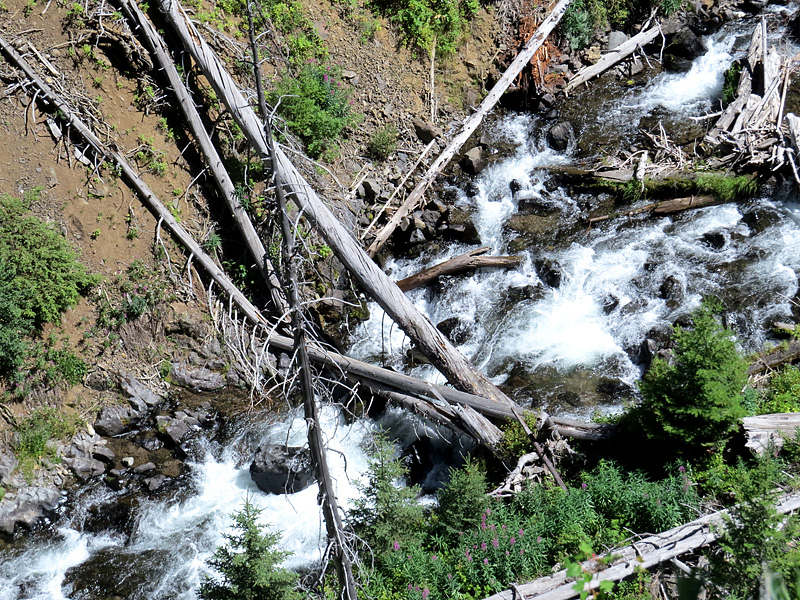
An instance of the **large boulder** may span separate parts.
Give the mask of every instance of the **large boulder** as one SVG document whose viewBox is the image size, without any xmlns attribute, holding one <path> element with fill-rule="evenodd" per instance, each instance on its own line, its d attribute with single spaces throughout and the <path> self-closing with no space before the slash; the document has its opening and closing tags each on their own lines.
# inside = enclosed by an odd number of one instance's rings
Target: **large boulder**
<svg viewBox="0 0 800 600">
<path fill-rule="evenodd" d="M 575 138 L 575 133 L 571 124 L 567 121 L 560 121 L 551 127 L 547 134 L 547 139 L 548 145 L 555 150 L 561 152 L 566 151 L 570 144 Z"/>
<path fill-rule="evenodd" d="M 19 491 L 14 498 L 7 497 L 0 502 L 0 531 L 10 536 L 18 526 L 29 530 L 41 519 L 53 513 L 64 500 L 64 496 L 57 488 L 31 487 Z"/>
<path fill-rule="evenodd" d="M 108 436 L 115 436 L 130 431 L 135 427 L 136 423 L 141 417 L 141 413 L 130 406 L 120 405 L 104 407 L 100 412 L 94 424 L 95 431 L 101 435 Z"/>
<path fill-rule="evenodd" d="M 315 479 L 310 451 L 304 448 L 275 444 L 258 447 L 250 467 L 250 474 L 252 479 L 262 491 L 273 494 L 289 494 L 299 492 L 313 483 Z"/>
<path fill-rule="evenodd" d="M 221 374 L 210 370 L 204 367 L 193 368 L 183 363 L 173 363 L 171 375 L 172 382 L 183 387 L 197 391 L 214 391 L 225 387 L 226 383 L 225 377 Z"/>
<path fill-rule="evenodd" d="M 480 146 L 476 146 L 465 153 L 460 163 L 463 170 L 467 173 L 473 175 L 479 174 L 487 165 L 487 160 L 483 148 Z"/>
<path fill-rule="evenodd" d="M 418 119 L 414 119 L 413 124 L 417 137 L 424 143 L 428 144 L 436 138 L 442 135 L 442 131 L 439 127 Z"/>
<path fill-rule="evenodd" d="M 65 457 L 62 460 L 72 471 L 79 480 L 84 482 L 92 477 L 100 475 L 105 471 L 105 465 L 100 461 L 94 458 L 72 457 Z"/>
</svg>

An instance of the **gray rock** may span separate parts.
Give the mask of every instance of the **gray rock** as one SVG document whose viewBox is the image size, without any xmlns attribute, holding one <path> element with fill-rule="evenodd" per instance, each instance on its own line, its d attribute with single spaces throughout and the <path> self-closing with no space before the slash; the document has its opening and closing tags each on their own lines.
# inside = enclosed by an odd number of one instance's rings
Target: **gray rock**
<svg viewBox="0 0 800 600">
<path fill-rule="evenodd" d="M 133 457 L 127 456 L 129 457 L 124 457 L 121 461 L 121 462 L 125 467 L 129 468 L 134 464 L 135 460 Z"/>
<path fill-rule="evenodd" d="M 622 44 L 628 40 L 628 36 L 624 32 L 618 31 L 613 31 L 609 33 L 608 42 L 606 46 L 606 50 L 610 51 L 615 49 Z"/>
<path fill-rule="evenodd" d="M 549 259 L 544 258 L 535 260 L 534 265 L 537 274 L 542 281 L 545 284 L 552 288 L 556 288 L 560 287 L 562 276 L 561 268 L 557 263 Z"/>
<path fill-rule="evenodd" d="M 693 60 L 705 52 L 706 48 L 703 42 L 690 28 L 686 27 L 679 30 L 675 35 L 666 48 L 666 54 L 686 59 Z"/>
<path fill-rule="evenodd" d="M 20 490 L 16 495 L 8 494 L 4 500 L 0 502 L 0 531 L 11 535 L 18 526 L 29 530 L 33 528 L 37 521 L 51 513 L 63 502 L 64 497 L 58 489 L 52 488 L 32 487 Z"/>
<path fill-rule="evenodd" d="M 105 371 L 93 371 L 87 375 L 84 381 L 84 385 L 89 388 L 98 391 L 106 391 L 110 390 L 114 387 L 114 383 L 110 376 Z"/>
<path fill-rule="evenodd" d="M 470 328 L 468 323 L 459 317 L 454 316 L 446 319 L 440 322 L 436 325 L 437 329 L 443 333 L 453 344 L 458 345 L 464 344 L 468 341 Z"/>
<path fill-rule="evenodd" d="M 119 384 L 121 389 L 127 394 L 129 398 L 137 398 L 143 400 L 148 407 L 157 407 L 163 399 L 148 388 L 132 375 L 127 373 L 121 375 Z"/>
<path fill-rule="evenodd" d="M 210 370 L 204 367 L 191 369 L 187 365 L 180 363 L 173 363 L 171 376 L 173 383 L 197 391 L 213 391 L 225 387 L 226 383 L 225 377 L 221 374 Z"/>
<path fill-rule="evenodd" d="M 150 478 L 145 479 L 144 482 L 150 492 L 154 492 L 161 488 L 166 480 L 166 476 L 160 474 L 154 476 Z"/>
<path fill-rule="evenodd" d="M 574 130 L 571 124 L 567 121 L 559 121 L 547 132 L 547 143 L 555 150 L 562 152 L 568 149 L 570 142 L 574 140 L 575 136 Z"/>
<path fill-rule="evenodd" d="M 273 494 L 282 494 L 298 492 L 312 484 L 315 480 L 311 458 L 310 451 L 304 448 L 284 446 L 279 444 L 259 447 L 250 466 L 250 474 L 252 479 L 261 490 Z"/>
<path fill-rule="evenodd" d="M 414 119 L 413 124 L 417 137 L 424 143 L 428 144 L 436 138 L 442 135 L 442 130 L 434 125 L 418 119 Z"/>
<path fill-rule="evenodd" d="M 116 457 L 115 453 L 111 449 L 106 446 L 99 446 L 94 447 L 92 451 L 92 458 L 107 464 L 113 463 Z"/>
<path fill-rule="evenodd" d="M 380 186 L 376 180 L 372 178 L 367 178 L 361 183 L 360 189 L 364 195 L 360 196 L 368 202 L 374 202 L 381 193 L 381 189 Z"/>
<path fill-rule="evenodd" d="M 100 434 L 106 436 L 113 436 L 130 431 L 134 428 L 137 420 L 141 417 L 141 413 L 128 406 L 109 406 L 102 409 L 97 418 L 94 424 L 94 429 Z"/>
<path fill-rule="evenodd" d="M 344 69 L 341 74 L 342 78 L 347 80 L 351 80 L 357 77 L 357 73 L 351 70 Z"/>
<path fill-rule="evenodd" d="M 18 460 L 12 451 L 4 450 L 0 452 L 0 484 L 7 483 L 18 465 Z"/>
<path fill-rule="evenodd" d="M 148 462 L 134 468 L 134 473 L 139 474 L 154 470 L 156 469 L 156 465 L 152 462 Z"/>
<path fill-rule="evenodd" d="M 465 153 L 460 163 L 463 170 L 468 174 L 477 175 L 486 167 L 487 161 L 482 146 L 476 146 Z"/>
<path fill-rule="evenodd" d="M 92 458 L 72 457 L 67 457 L 62 460 L 73 472 L 80 481 L 85 481 L 94 476 L 101 475 L 105 470 L 105 465 L 98 460 Z"/>
<path fill-rule="evenodd" d="M 190 428 L 188 424 L 181 420 L 177 419 L 172 419 L 164 428 L 163 430 L 166 435 L 175 445 L 179 445 L 189 432 Z"/>
</svg>

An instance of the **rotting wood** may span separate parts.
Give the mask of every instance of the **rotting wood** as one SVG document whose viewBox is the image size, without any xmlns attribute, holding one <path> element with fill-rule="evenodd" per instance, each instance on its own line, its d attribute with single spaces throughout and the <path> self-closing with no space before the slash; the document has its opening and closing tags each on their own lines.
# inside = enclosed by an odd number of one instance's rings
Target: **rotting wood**
<svg viewBox="0 0 800 600">
<path fill-rule="evenodd" d="M 613 214 L 608 214 L 590 218 L 588 221 L 590 226 L 615 218 L 625 217 L 629 217 L 641 214 L 649 214 L 657 216 L 661 216 L 679 213 L 689 210 L 726 203 L 712 196 L 690 196 L 646 204 L 638 208 Z"/>
<path fill-rule="evenodd" d="M 747 439 L 745 446 L 755 454 L 760 455 L 769 450 L 782 448 L 785 439 L 798 439 L 797 434 L 800 427 L 800 413 L 776 413 L 743 418 L 742 423 Z"/>
<path fill-rule="evenodd" d="M 772 352 L 758 357 L 748 368 L 747 372 L 748 376 L 753 376 L 778 367 L 785 364 L 800 360 L 800 341 L 793 340 L 789 342 L 787 346 L 783 348 L 779 348 Z"/>
<path fill-rule="evenodd" d="M 392 216 L 388 222 L 378 233 L 368 250 L 369 255 L 374 257 L 382 248 L 405 216 L 412 212 L 422 200 L 424 194 L 436 177 L 452 159 L 477 128 L 487 114 L 491 111 L 502 95 L 539 49 L 564 15 L 572 0 L 559 0 L 559 1 L 506 70 L 481 103 L 474 114 L 465 120 L 460 131 L 434 162 L 403 203 Z"/>
<path fill-rule="evenodd" d="M 130 0 L 117 0 L 128 14 L 132 22 L 139 26 L 131 29 L 141 31 L 148 42 L 156 60 L 166 76 L 182 110 L 186 120 L 204 156 L 221 195 L 224 199 L 266 285 L 273 306 L 279 316 L 288 312 L 288 305 L 282 293 L 280 282 L 268 257 L 266 249 L 244 208 L 236 197 L 235 187 L 223 164 L 221 159 L 208 134 L 192 99 L 181 79 L 161 37 L 152 24 L 135 3 Z"/>
<path fill-rule="evenodd" d="M 724 515 L 728 514 L 727 510 L 710 514 L 665 532 L 641 539 L 630 545 L 612 550 L 603 555 L 581 563 L 581 570 L 594 572 L 592 579 L 584 585 L 583 590 L 590 593 L 603 581 L 618 581 L 632 575 L 637 569 L 647 569 L 712 543 L 717 540 L 719 529 L 724 526 Z M 525 584 L 517 584 L 512 588 L 493 595 L 484 600 L 491 600 L 568 600 L 581 594 L 574 587 L 574 578 L 568 578 L 565 569 L 556 573 Z M 782 496 L 778 499 L 776 508 L 779 514 L 787 514 L 800 509 L 800 494 L 795 493 Z M 599 560 L 613 557 L 612 561 L 605 569 Z"/>
<path fill-rule="evenodd" d="M 486 247 L 475 249 L 423 270 L 411 276 L 397 282 L 398 287 L 405 292 L 427 285 L 442 276 L 459 274 L 463 272 L 480 268 L 515 268 L 522 263 L 521 257 L 505 256 L 483 256 L 492 248 Z"/>
<path fill-rule="evenodd" d="M 277 144 L 273 168 L 282 172 L 289 197 L 296 202 L 302 211 L 357 282 L 386 312 L 421 350 L 431 362 L 454 386 L 505 404 L 509 399 L 462 355 L 432 323 L 420 313 L 399 289 L 368 256 L 334 216 Z M 260 121 L 219 59 L 195 29 L 178 0 L 159 0 L 159 5 L 167 20 L 228 109 L 256 151 L 265 157 L 269 154 Z"/>
<path fill-rule="evenodd" d="M 605 54 L 593 65 L 587 66 L 580 69 L 564 88 L 563 92 L 566 94 L 595 77 L 603 73 L 631 55 L 638 49 L 648 44 L 661 34 L 660 24 L 657 24 L 652 27 L 639 33 L 623 43 L 612 51 Z"/>
</svg>

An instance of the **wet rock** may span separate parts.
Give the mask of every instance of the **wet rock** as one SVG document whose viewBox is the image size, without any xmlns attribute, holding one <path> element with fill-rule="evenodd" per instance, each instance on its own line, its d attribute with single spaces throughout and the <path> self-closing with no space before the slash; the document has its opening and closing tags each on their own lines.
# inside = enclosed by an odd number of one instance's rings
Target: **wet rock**
<svg viewBox="0 0 800 600">
<path fill-rule="evenodd" d="M 306 488 L 315 481 L 310 451 L 304 448 L 279 445 L 275 444 L 259 447 L 250 466 L 250 474 L 252 479 L 263 492 L 274 494 L 291 494 Z"/>
<path fill-rule="evenodd" d="M 628 384 L 619 380 L 609 379 L 605 379 L 597 384 L 596 389 L 598 393 L 608 396 L 612 399 L 617 400 L 628 398 L 634 395 L 634 389 Z"/>
<path fill-rule="evenodd" d="M 610 51 L 615 49 L 628 40 L 628 36 L 624 32 L 618 31 L 609 32 L 608 41 L 606 45 L 606 50 Z"/>
<path fill-rule="evenodd" d="M 422 230 L 415 228 L 410 235 L 408 243 L 412 246 L 417 245 L 423 243 L 427 241 L 425 236 Z"/>
<path fill-rule="evenodd" d="M 550 147 L 557 151 L 562 152 L 566 150 L 570 144 L 575 138 L 574 130 L 571 124 L 567 121 L 560 121 L 551 127 L 547 134 L 547 142 Z"/>
<path fill-rule="evenodd" d="M 465 187 L 465 193 L 470 199 L 476 196 L 480 193 L 480 189 L 478 185 L 474 181 L 469 181 Z"/>
<path fill-rule="evenodd" d="M 652 339 L 648 338 L 643 340 L 638 348 L 636 353 L 633 357 L 633 361 L 638 364 L 648 367 L 652 361 L 658 350 L 658 342 Z"/>
<path fill-rule="evenodd" d="M 727 242 L 727 238 L 723 232 L 709 232 L 701 236 L 701 242 L 706 245 L 716 250 L 722 250 L 725 246 Z"/>
<path fill-rule="evenodd" d="M 442 135 L 442 130 L 434 125 L 418 119 L 414 119 L 413 124 L 417 136 L 423 143 L 428 144 L 436 138 Z"/>
<path fill-rule="evenodd" d="M 93 458 L 71 457 L 66 457 L 62 459 L 63 463 L 67 465 L 78 479 L 85 482 L 92 477 L 100 475 L 105 471 L 105 465 L 101 462 Z"/>
<path fill-rule="evenodd" d="M 608 294 L 602 299 L 603 312 L 606 316 L 615 310 L 619 304 L 620 300 L 612 294 Z"/>
<path fill-rule="evenodd" d="M 559 288 L 562 280 L 562 273 L 560 267 L 556 262 L 546 258 L 538 259 L 534 262 L 534 267 L 539 278 L 548 286 L 552 288 Z"/>
<path fill-rule="evenodd" d="M 525 300 L 530 300 L 537 301 L 543 298 L 545 293 L 545 287 L 540 284 L 531 284 L 523 286 L 508 288 L 507 297 L 509 302 L 516 303 Z"/>
<path fill-rule="evenodd" d="M 163 399 L 142 383 L 131 374 L 124 373 L 120 375 L 119 385 L 123 392 L 132 400 L 139 400 L 145 403 L 148 407 L 152 408 L 158 406 Z"/>
<path fill-rule="evenodd" d="M 191 368 L 187 365 L 183 363 L 172 363 L 172 369 L 171 376 L 173 383 L 197 391 L 213 391 L 225 387 L 226 383 L 225 377 L 221 374 L 210 370 L 204 367 L 196 368 Z"/>
<path fill-rule="evenodd" d="M 469 338 L 469 328 L 467 323 L 458 317 L 453 316 L 440 322 L 436 326 L 453 344 L 458 345 L 466 343 Z"/>
<path fill-rule="evenodd" d="M 701 39 L 689 28 L 683 28 L 675 34 L 665 51 L 664 64 L 669 70 L 681 72 L 689 70 L 693 61 L 705 52 L 706 48 Z"/>
<path fill-rule="evenodd" d="M 159 490 L 164 484 L 166 480 L 166 476 L 159 474 L 152 477 L 144 479 L 144 482 L 149 492 L 155 492 Z"/>
<path fill-rule="evenodd" d="M 455 208 L 451 208 L 448 215 L 448 222 L 447 227 L 443 232 L 443 237 L 448 240 L 452 241 L 456 241 L 467 244 L 476 244 L 480 243 L 480 236 L 471 218 L 471 212 Z"/>
<path fill-rule="evenodd" d="M 476 146 L 465 153 L 460 163 L 463 170 L 467 173 L 473 175 L 477 175 L 485 168 L 488 163 L 483 148 L 480 146 Z"/>
<path fill-rule="evenodd" d="M 509 183 L 509 188 L 512 194 L 512 196 L 514 196 L 521 190 L 522 186 L 522 185 L 518 180 L 514 179 Z"/>
<path fill-rule="evenodd" d="M 167 443 L 171 443 L 176 446 L 179 446 L 180 444 L 188 434 L 191 428 L 183 420 L 160 416 L 157 419 L 159 430 L 162 432 L 166 439 Z"/>
<path fill-rule="evenodd" d="M 106 446 L 100 445 L 94 447 L 92 451 L 92 458 L 98 461 L 102 462 L 106 464 L 112 464 L 116 458 L 116 454 L 112 450 Z"/>
<path fill-rule="evenodd" d="M 664 280 L 659 288 L 659 293 L 661 298 L 667 301 L 667 307 L 674 308 L 680 305 L 684 294 L 683 285 L 677 277 L 670 275 Z"/>
<path fill-rule="evenodd" d="M 12 535 L 17 528 L 33 529 L 37 522 L 53 513 L 63 501 L 64 497 L 57 488 L 30 487 L 19 490 L 13 498 L 0 501 L 0 532 Z"/>
<path fill-rule="evenodd" d="M 141 414 L 129 406 L 124 406 L 116 405 L 103 408 L 95 421 L 94 426 L 95 431 L 101 435 L 108 436 L 115 436 L 132 430 L 135 426 Z"/>
<path fill-rule="evenodd" d="M 155 470 L 156 466 L 153 462 L 148 462 L 134 468 L 133 470 L 135 474 L 140 474 Z"/>
</svg>

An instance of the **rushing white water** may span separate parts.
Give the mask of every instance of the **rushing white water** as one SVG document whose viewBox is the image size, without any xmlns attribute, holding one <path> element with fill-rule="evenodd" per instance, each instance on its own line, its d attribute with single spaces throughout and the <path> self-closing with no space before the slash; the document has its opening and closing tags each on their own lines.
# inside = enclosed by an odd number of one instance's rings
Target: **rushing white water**
<svg viewBox="0 0 800 600">
<path fill-rule="evenodd" d="M 281 532 L 280 548 L 293 553 L 284 563 L 289 569 L 311 566 L 321 559 L 324 525 L 317 501 L 317 485 L 291 495 L 269 495 L 259 491 L 249 476 L 250 446 L 241 437 L 216 450 L 208 443 L 191 466 L 193 492 L 186 500 L 169 502 L 148 499 L 139 509 L 134 529 L 129 538 L 121 534 L 81 532 L 80 522 L 60 528 L 55 539 L 0 557 L 0 597 L 4 600 L 50 600 L 85 597 L 87 581 L 71 584 L 69 570 L 76 567 L 103 570 L 108 593 L 126 591 L 125 599 L 194 599 L 202 576 L 209 573 L 205 563 L 230 529 L 230 515 L 242 507 L 246 498 L 262 510 L 261 523 Z M 365 440 L 373 426 L 364 421 L 347 424 L 338 409 L 329 407 L 321 410 L 321 420 L 329 451 L 328 455 L 340 502 L 345 508 L 357 492 L 354 483 L 366 470 Z M 256 443 L 284 443 L 304 445 L 306 434 L 302 414 L 265 427 L 254 427 L 244 434 Z"/>
</svg>

